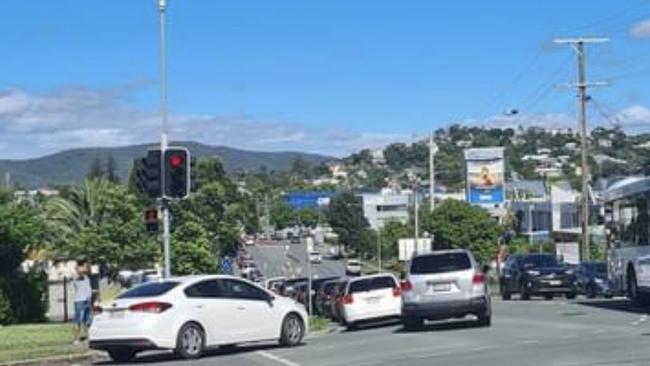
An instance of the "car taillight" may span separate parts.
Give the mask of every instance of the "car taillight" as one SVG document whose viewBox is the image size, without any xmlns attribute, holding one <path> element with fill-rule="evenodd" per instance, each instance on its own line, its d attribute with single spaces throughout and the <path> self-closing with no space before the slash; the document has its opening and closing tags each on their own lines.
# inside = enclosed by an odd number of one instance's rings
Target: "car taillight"
<svg viewBox="0 0 650 366">
<path fill-rule="evenodd" d="M 143 302 L 145 303 L 134 304 L 129 307 L 129 311 L 136 312 L 159 313 L 161 313 L 172 307 L 172 305 L 168 303 L 158 302 Z"/>
<path fill-rule="evenodd" d="M 401 295 L 401 291 L 400 287 L 394 287 L 392 290 L 393 296 L 395 297 L 399 297 Z"/>
<path fill-rule="evenodd" d="M 409 280 L 403 280 L 400 285 L 402 293 L 403 292 L 411 291 L 414 288 Z"/>
<path fill-rule="evenodd" d="M 104 309 L 100 306 L 97 305 L 93 307 L 93 314 L 96 315 L 102 314 L 103 310 Z"/>
<path fill-rule="evenodd" d="M 484 273 L 475 273 L 473 276 L 472 282 L 476 285 L 480 284 L 484 284 L 486 280 L 486 277 Z"/>
<path fill-rule="evenodd" d="M 342 297 L 342 304 L 346 305 L 353 304 L 354 301 L 353 298 L 352 294 L 349 294 Z"/>
</svg>

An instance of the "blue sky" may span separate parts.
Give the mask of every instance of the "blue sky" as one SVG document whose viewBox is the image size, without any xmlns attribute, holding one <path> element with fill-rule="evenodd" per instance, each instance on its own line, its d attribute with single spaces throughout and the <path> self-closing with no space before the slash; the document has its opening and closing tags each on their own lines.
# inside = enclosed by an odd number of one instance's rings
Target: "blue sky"
<svg viewBox="0 0 650 366">
<path fill-rule="evenodd" d="M 619 123 L 636 132 L 650 123 L 650 1 L 575 1 L 549 1 L 537 2 L 506 0 L 497 2 L 340 0 L 320 1 L 275 1 L 169 0 L 169 78 L 172 137 L 258 150 L 299 150 L 342 155 L 363 147 L 377 147 L 393 141 L 408 141 L 433 129 L 455 123 L 490 125 L 531 124 L 570 126 L 574 123 L 575 93 L 553 87 L 575 78 L 575 56 L 567 46 L 554 46 L 550 40 L 557 36 L 607 35 L 612 42 L 587 47 L 588 78 L 612 81 L 612 86 L 592 91 L 594 102 L 590 108 L 591 126 Z M 158 14 L 155 0 L 127 0 L 95 1 L 3 0 L 0 4 L 0 43 L 5 51 L 0 63 L 0 158 L 33 157 L 71 147 L 117 145 L 157 140 L 158 76 Z M 504 109 L 518 108 L 519 117 L 502 117 Z"/>
</svg>

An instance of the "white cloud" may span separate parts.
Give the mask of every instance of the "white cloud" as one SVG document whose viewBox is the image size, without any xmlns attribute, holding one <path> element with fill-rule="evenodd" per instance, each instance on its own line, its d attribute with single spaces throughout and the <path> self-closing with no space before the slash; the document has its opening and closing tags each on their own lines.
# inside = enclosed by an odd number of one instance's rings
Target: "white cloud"
<svg viewBox="0 0 650 366">
<path fill-rule="evenodd" d="M 650 36 L 650 19 L 647 19 L 636 23 L 631 27 L 629 31 L 630 35 L 634 38 L 649 38 Z"/>
<path fill-rule="evenodd" d="M 60 88 L 44 93 L 33 93 L 16 89 L 0 91 L 0 158 L 20 158 L 35 157 L 70 148 L 96 146 L 116 146 L 157 141 L 160 121 L 157 110 L 144 110 L 128 102 L 131 93 L 150 84 L 147 80 L 105 89 L 94 89 L 78 86 Z M 370 133 L 342 131 L 324 131 L 310 128 L 286 121 L 263 120 L 247 115 L 228 115 L 224 116 L 181 114 L 172 114 L 168 123 L 172 140 L 192 140 L 214 145 L 224 145 L 243 149 L 276 151 L 281 150 L 307 151 L 342 156 L 357 149 L 381 147 L 393 142 L 409 140 L 408 136 L 397 134 Z"/>
<path fill-rule="evenodd" d="M 650 109 L 644 106 L 640 105 L 634 105 L 621 110 L 616 116 L 616 121 L 620 123 L 624 127 L 633 127 L 646 126 L 650 125 Z"/>
</svg>

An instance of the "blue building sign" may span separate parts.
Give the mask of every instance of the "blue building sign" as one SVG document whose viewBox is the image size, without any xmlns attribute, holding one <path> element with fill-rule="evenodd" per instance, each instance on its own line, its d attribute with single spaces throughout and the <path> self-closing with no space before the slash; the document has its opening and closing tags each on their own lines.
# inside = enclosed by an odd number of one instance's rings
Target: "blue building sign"
<svg viewBox="0 0 650 366">
<path fill-rule="evenodd" d="M 295 209 L 316 208 L 328 206 L 331 198 L 333 196 L 333 192 L 324 191 L 322 192 L 312 191 L 314 192 L 294 192 L 288 193 L 283 196 L 283 201 Z"/>
</svg>

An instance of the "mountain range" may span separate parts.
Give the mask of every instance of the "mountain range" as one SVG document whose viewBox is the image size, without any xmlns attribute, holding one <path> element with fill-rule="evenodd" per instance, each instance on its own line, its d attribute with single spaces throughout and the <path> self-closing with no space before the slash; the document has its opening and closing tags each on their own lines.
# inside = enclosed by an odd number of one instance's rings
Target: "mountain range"
<svg viewBox="0 0 650 366">
<path fill-rule="evenodd" d="M 77 184 L 85 178 L 93 162 L 99 158 L 104 164 L 111 155 L 116 163 L 116 173 L 123 181 L 127 179 L 134 159 L 145 156 L 147 149 L 157 147 L 157 144 L 141 144 L 119 147 L 100 147 L 71 149 L 37 158 L 20 160 L 0 160 L 0 178 L 4 184 L 8 173 L 12 184 L 26 188 L 31 188 L 58 185 Z M 186 146 L 194 157 L 218 157 L 223 163 L 226 171 L 231 172 L 238 170 L 257 170 L 264 165 L 268 170 L 285 171 L 290 170 L 295 160 L 299 158 L 308 164 L 314 166 L 335 158 L 322 155 L 290 151 L 278 152 L 267 152 L 251 151 L 221 146 L 212 146 L 194 142 L 174 142 L 169 146 Z"/>
</svg>

